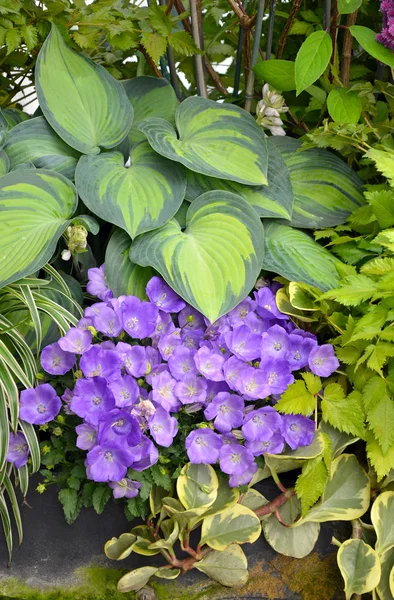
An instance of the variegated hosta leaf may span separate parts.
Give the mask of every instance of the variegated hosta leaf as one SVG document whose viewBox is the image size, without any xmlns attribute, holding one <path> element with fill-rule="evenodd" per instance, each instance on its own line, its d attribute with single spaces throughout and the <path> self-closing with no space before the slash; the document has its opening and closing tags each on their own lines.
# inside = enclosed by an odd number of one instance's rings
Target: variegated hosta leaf
<svg viewBox="0 0 394 600">
<path fill-rule="evenodd" d="M 229 545 L 235 543 L 239 544 L 246 543 L 252 543 L 257 540 L 261 533 L 261 528 L 260 521 L 253 511 L 246 507 L 239 504 L 233 506 L 215 515 L 209 516 L 203 520 L 200 545 L 206 544 L 215 550 L 221 551 L 226 549 Z"/>
<path fill-rule="evenodd" d="M 379 582 L 381 575 L 381 567 L 378 554 L 370 546 L 360 539 L 349 539 L 341 545 L 338 551 L 337 558 L 338 565 L 345 583 L 345 590 L 346 600 L 350 600 L 353 594 L 365 594 L 375 589 Z"/>
<path fill-rule="evenodd" d="M 270 222 L 265 222 L 265 253 L 263 267 L 268 270 L 281 275 L 291 281 L 302 282 L 316 287 L 324 291 L 334 288 L 339 284 L 340 278 L 336 266 L 342 263 L 328 251 L 317 243 L 310 235 L 286 225 Z"/>
<path fill-rule="evenodd" d="M 56 26 L 52 25 L 51 32 L 41 48 L 36 64 L 35 79 L 38 100 L 43 113 L 50 125 L 67 144 L 85 154 L 98 154 L 101 148 L 112 148 L 119 144 L 128 133 L 132 124 L 133 110 L 121 83 L 115 80 L 103 67 L 68 47 Z"/>
<path fill-rule="evenodd" d="M 191 201 L 203 193 L 219 189 L 235 193 L 245 199 L 256 211 L 260 217 L 273 218 L 291 219 L 293 207 L 293 193 L 288 169 L 280 154 L 268 138 L 267 142 L 268 148 L 268 184 L 263 186 L 247 186 L 236 182 L 223 180 L 187 170 L 187 181 L 186 200 Z"/>
<path fill-rule="evenodd" d="M 128 232 L 132 238 L 147 231 L 158 228 L 174 216 L 183 201 L 186 185 L 186 176 L 182 165 L 172 163 L 155 152 L 147 142 L 142 142 L 132 149 L 130 156 L 130 168 L 125 167 L 123 156 L 119 152 L 104 153 L 97 156 L 82 156 L 78 164 L 75 175 L 78 192 L 87 207 L 103 219 L 119 226 Z"/>
<path fill-rule="evenodd" d="M 177 494 L 179 499 L 187 510 L 198 508 L 208 508 L 214 503 L 217 497 L 219 484 L 217 475 L 211 465 L 186 463 L 177 479 Z"/>
<path fill-rule="evenodd" d="M 145 140 L 146 136 L 138 129 L 139 124 L 144 120 L 151 117 L 159 117 L 175 125 L 175 112 L 179 104 L 172 86 L 165 78 L 161 78 L 150 76 L 141 76 L 131 79 L 121 81 L 134 110 L 134 115 L 133 124 L 129 134 L 129 138 L 132 144 Z"/>
<path fill-rule="evenodd" d="M 27 121 L 24 121 L 17 125 L 10 131 L 5 148 L 10 160 L 11 169 L 23 163 L 31 163 L 37 168 L 45 168 L 60 173 L 73 181 L 76 166 L 81 154 L 66 144 L 55 132 L 49 125 L 44 117 L 40 116 Z"/>
<path fill-rule="evenodd" d="M 354 171 L 341 159 L 327 150 L 314 148 L 298 152 L 302 143 L 293 138 L 271 137 L 272 141 L 281 153 L 289 169 L 294 197 L 293 215 L 291 224 L 295 227 L 316 229 L 334 226 L 343 223 L 354 210 L 365 203 L 362 191 L 362 181 Z"/>
<path fill-rule="evenodd" d="M 263 254 L 263 227 L 256 213 L 245 200 L 228 192 L 217 191 L 205 193 L 191 204 L 187 214 L 187 227 L 183 232 L 175 218 L 162 227 L 137 238 L 132 245 L 130 252 L 130 260 L 142 266 L 153 266 L 178 294 L 207 317 L 212 322 L 236 306 L 251 290 L 260 271 Z"/>
<path fill-rule="evenodd" d="M 175 118 L 179 137 L 172 125 L 165 120 L 153 117 L 142 122 L 139 128 L 147 137 L 153 148 L 159 153 L 174 161 L 180 162 L 192 171 L 249 185 L 265 185 L 267 181 L 267 144 L 265 135 L 252 116 L 237 106 L 219 103 L 199 97 L 189 97 L 178 106 Z"/>
<path fill-rule="evenodd" d="M 247 559 L 241 547 L 237 544 L 230 544 L 225 551 L 213 551 L 201 560 L 195 563 L 195 568 L 204 573 L 212 579 L 227 587 L 241 587 L 246 583 L 248 578 Z"/>
<path fill-rule="evenodd" d="M 131 262 L 129 256 L 129 252 L 131 244 L 131 239 L 126 231 L 117 228 L 111 237 L 106 249 L 105 260 L 105 270 L 108 287 L 113 291 L 115 298 L 124 295 L 131 295 L 136 296 L 142 299 L 147 299 L 146 292 L 146 286 L 148 282 L 155 274 L 154 270 L 149 267 L 142 267 Z"/>
<path fill-rule="evenodd" d="M 280 523 L 275 514 L 271 514 L 267 519 L 263 520 L 262 525 L 264 535 L 267 541 L 275 551 L 286 556 L 297 558 L 303 558 L 312 552 L 318 538 L 320 531 L 320 523 L 305 523 L 296 528 L 290 528 L 286 527 Z M 294 522 L 301 513 L 301 505 L 299 499 L 294 495 L 283 505 L 278 509 L 281 517 L 285 523 L 290 524 Z"/>
<path fill-rule="evenodd" d="M 26 170 L 9 173 L 0 179 L 0 287 L 33 273 L 47 263 L 54 251 L 58 240 L 68 225 L 68 221 L 75 211 L 77 204 L 76 190 L 71 182 L 61 175 L 45 170 Z"/>
<path fill-rule="evenodd" d="M 10 169 L 10 161 L 8 156 L 4 150 L 0 150 L 0 177 L 1 177 L 7 173 Z"/>
<path fill-rule="evenodd" d="M 332 461 L 330 468 L 330 476 L 321 499 L 307 514 L 299 523 L 312 522 L 322 522 L 340 520 L 351 520 L 359 518 L 368 510 L 370 499 L 370 483 L 369 478 L 354 455 L 343 454 Z"/>
<path fill-rule="evenodd" d="M 394 491 L 386 491 L 379 495 L 374 502 L 371 511 L 371 520 L 377 535 L 377 539 L 375 547 L 376 551 L 381 554 L 394 547 Z"/>
</svg>

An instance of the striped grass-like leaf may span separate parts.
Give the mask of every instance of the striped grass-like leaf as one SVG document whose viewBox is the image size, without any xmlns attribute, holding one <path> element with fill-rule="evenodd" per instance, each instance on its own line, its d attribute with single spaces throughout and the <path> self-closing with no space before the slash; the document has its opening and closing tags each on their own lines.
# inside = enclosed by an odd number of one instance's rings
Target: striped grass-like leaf
<svg viewBox="0 0 394 600">
<path fill-rule="evenodd" d="M 132 79 L 122 81 L 125 91 L 134 110 L 133 124 L 129 134 L 130 143 L 135 144 L 146 139 L 145 135 L 138 129 L 139 124 L 144 120 L 151 117 L 159 117 L 175 125 L 175 112 L 179 104 L 172 86 L 165 78 L 159 78 L 151 76 L 140 76 Z"/>
<path fill-rule="evenodd" d="M 163 119 L 152 117 L 142 122 L 139 128 L 147 137 L 153 148 L 160 154 L 174 161 L 180 162 L 193 171 L 206 175 L 230 180 L 249 185 L 266 185 L 268 157 L 266 137 L 251 115 L 237 106 L 219 103 L 200 97 L 189 97 L 178 106 L 175 118 L 179 137 L 172 125 Z"/>
<path fill-rule="evenodd" d="M 80 159 L 76 171 L 76 183 L 79 195 L 90 210 L 100 217 L 126 230 L 132 238 L 139 234 L 158 228 L 174 216 L 183 200 L 186 188 L 186 176 L 182 165 L 172 163 L 155 152 L 147 142 L 142 142 L 132 149 L 130 157 L 131 163 L 129 168 L 125 167 L 122 153 L 104 153 L 97 156 L 85 156 Z"/>
<path fill-rule="evenodd" d="M 13 546 L 12 532 L 11 527 L 11 522 L 7 505 L 4 498 L 4 494 L 0 491 L 0 516 L 2 523 L 9 556 L 9 560 L 11 561 L 12 552 Z"/>
<path fill-rule="evenodd" d="M 4 150 L 0 150 L 0 177 L 1 177 L 7 173 L 10 169 L 10 162 L 9 157 L 5 151 Z"/>
<path fill-rule="evenodd" d="M 24 498 L 25 497 L 26 497 L 28 491 L 29 485 L 29 478 L 28 467 L 29 466 L 25 465 L 18 469 L 18 479 L 21 492 Z"/>
<path fill-rule="evenodd" d="M 218 179 L 187 170 L 187 181 L 186 200 L 192 201 L 200 195 L 206 192 L 219 189 L 232 192 L 244 198 L 256 211 L 260 217 L 273 218 L 291 219 L 293 208 L 293 192 L 288 169 L 280 153 L 268 139 L 268 184 L 263 186 L 248 186 L 235 182 Z"/>
<path fill-rule="evenodd" d="M 8 155 L 11 169 L 23 163 L 31 163 L 37 168 L 42 168 L 54 171 L 61 174 L 73 181 L 76 165 L 81 154 L 66 144 L 56 133 L 50 126 L 44 117 L 40 116 L 29 120 L 22 122 L 14 127 L 8 135 L 7 142 L 4 148 Z"/>
<path fill-rule="evenodd" d="M 345 583 L 345 592 L 346 600 L 350 600 L 353 594 L 357 594 L 362 595 L 372 591 L 379 583 L 381 576 L 381 567 L 379 557 L 373 548 L 360 539 L 349 539 L 343 543 L 339 549 L 337 556 L 338 565 Z"/>
<path fill-rule="evenodd" d="M 174 218 L 161 228 L 138 237 L 134 242 L 130 251 L 130 260 L 142 266 L 153 266 L 179 295 L 201 312 L 212 322 L 236 306 L 251 290 L 261 269 L 264 248 L 263 244 L 264 232 L 263 227 L 254 209 L 243 199 L 225 191 L 217 191 L 204 194 L 191 204 L 187 214 L 187 225 L 184 232 Z"/>
<path fill-rule="evenodd" d="M 268 270 L 281 275 L 294 282 L 302 282 L 316 287 L 324 291 L 334 288 L 338 285 L 340 279 L 336 266 L 342 264 L 331 253 L 321 246 L 306 233 L 279 223 L 265 222 L 265 253 L 263 267 Z"/>
<path fill-rule="evenodd" d="M 341 159 L 327 150 L 315 148 L 300 151 L 301 141 L 291 138 L 271 137 L 272 141 L 281 153 L 289 170 L 294 197 L 293 214 L 291 224 L 295 227 L 316 229 L 335 226 L 343 223 L 352 212 L 365 203 L 362 191 L 362 181 L 354 171 Z"/>
<path fill-rule="evenodd" d="M 69 219 L 75 211 L 77 203 L 77 197 L 75 189 L 71 182 L 59 174 L 45 170 L 28 170 L 10 173 L 0 179 L 0 287 L 17 280 L 38 270 L 50 259 L 54 251 L 58 240 L 66 228 Z"/>
<path fill-rule="evenodd" d="M 115 297 L 122 295 L 133 295 L 143 299 L 147 299 L 145 289 L 148 282 L 155 273 L 153 269 L 149 267 L 142 267 L 131 262 L 129 255 L 131 240 L 128 234 L 124 231 L 120 229 L 116 229 L 111 237 L 106 249 L 105 260 L 105 266 L 106 278 L 108 286 L 113 292 Z"/>
<path fill-rule="evenodd" d="M 17 527 L 19 539 L 19 544 L 21 544 L 23 540 L 23 532 L 22 521 L 19 507 L 17 498 L 12 484 L 9 475 L 6 473 L 3 481 L 4 487 L 8 494 L 13 512 L 15 522 Z"/>
<path fill-rule="evenodd" d="M 43 113 L 50 125 L 67 144 L 85 154 L 98 154 L 101 148 L 112 148 L 119 144 L 128 133 L 132 124 L 133 110 L 121 83 L 115 80 L 103 67 L 68 47 L 56 26 L 52 25 L 51 33 L 46 39 L 40 51 L 36 64 L 35 79 L 38 100 Z"/>
<path fill-rule="evenodd" d="M 40 449 L 38 439 L 34 427 L 30 424 L 26 422 L 21 420 L 20 423 L 21 428 L 26 438 L 27 443 L 29 447 L 30 452 L 32 461 L 32 474 L 38 471 L 40 467 Z"/>
<path fill-rule="evenodd" d="M 4 470 L 6 463 L 6 457 L 8 449 L 9 443 L 9 426 L 8 419 L 7 400 L 6 396 L 4 392 L 3 386 L 1 386 L 0 391 L 0 472 L 3 477 L 4 475 Z"/>
<path fill-rule="evenodd" d="M 7 409 L 8 407 L 10 418 L 10 423 L 13 430 L 16 431 L 17 427 L 19 411 L 19 394 L 17 385 L 15 379 L 12 375 L 7 365 L 4 361 L 0 361 L 0 375 L 1 397 L 2 402 L 1 403 L 4 407 L 4 413 L 1 418 L 3 425 L 8 419 Z M 6 447 L 8 449 L 8 438 Z M 0 465 L 5 463 L 0 461 Z"/>
</svg>

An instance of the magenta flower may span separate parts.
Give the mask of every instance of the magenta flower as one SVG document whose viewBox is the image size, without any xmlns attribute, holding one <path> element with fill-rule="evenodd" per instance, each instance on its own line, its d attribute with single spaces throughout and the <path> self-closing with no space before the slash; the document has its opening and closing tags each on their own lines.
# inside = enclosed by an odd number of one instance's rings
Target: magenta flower
<svg viewBox="0 0 394 600">
<path fill-rule="evenodd" d="M 142 302 L 139 298 L 132 296 L 127 296 L 122 303 L 120 309 L 120 313 L 123 326 L 125 330 L 132 338 L 141 339 L 145 338 L 151 335 L 155 330 L 158 314 L 158 308 L 154 305 L 148 302 Z"/>
<path fill-rule="evenodd" d="M 87 423 L 83 423 L 75 427 L 77 435 L 76 446 L 83 450 L 90 450 L 96 445 L 97 441 L 97 428 Z"/>
<path fill-rule="evenodd" d="M 184 404 L 199 403 L 203 403 L 206 397 L 207 383 L 202 377 L 191 375 L 189 375 L 184 377 L 181 381 L 177 382 L 174 391 L 179 400 Z"/>
<path fill-rule="evenodd" d="M 152 436 L 157 444 L 164 447 L 169 447 L 173 443 L 173 439 L 178 431 L 178 423 L 176 418 L 171 416 L 165 409 L 160 406 L 158 406 L 154 414 L 149 421 L 149 429 Z"/>
<path fill-rule="evenodd" d="M 110 446 L 102 446 L 98 445 L 88 452 L 85 464 L 87 471 L 87 476 L 91 479 L 97 482 L 104 482 L 119 481 L 125 477 L 128 468 L 132 462 L 131 455 L 129 450 Z"/>
<path fill-rule="evenodd" d="M 58 342 L 59 345 L 62 350 L 69 353 L 82 354 L 90 349 L 92 340 L 92 335 L 90 331 L 86 329 L 74 328 L 70 328 L 67 332 L 64 337 L 60 338 Z"/>
<path fill-rule="evenodd" d="M 221 433 L 229 432 L 233 429 L 242 425 L 243 421 L 244 400 L 239 396 L 225 392 L 220 392 L 205 409 L 204 415 L 207 420 L 213 420 L 214 422 L 215 429 Z"/>
<path fill-rule="evenodd" d="M 192 358 L 195 356 L 196 352 L 181 345 L 176 348 L 168 360 L 168 366 L 171 373 L 174 378 L 179 381 L 180 380 L 187 375 L 197 375 L 197 370 L 195 362 Z"/>
<path fill-rule="evenodd" d="M 242 427 L 242 432 L 246 440 L 253 441 L 267 441 L 272 438 L 275 431 L 281 428 L 282 422 L 281 416 L 277 413 L 273 407 L 267 406 L 266 407 L 251 411 L 250 413 L 245 416 L 244 423 Z"/>
<path fill-rule="evenodd" d="M 219 435 L 213 432 L 211 429 L 207 428 L 201 429 L 201 428 L 193 431 L 188 435 L 185 441 L 185 445 L 190 462 L 194 464 L 215 464 L 219 457 L 219 452 L 223 443 Z"/>
<path fill-rule="evenodd" d="M 339 366 L 339 362 L 335 354 L 333 346 L 329 344 L 323 344 L 325 345 L 315 347 L 310 351 L 308 363 L 311 370 L 314 374 L 323 377 L 329 377 Z"/>
<path fill-rule="evenodd" d="M 97 268 L 92 268 L 88 270 L 88 283 L 86 288 L 88 293 L 99 298 L 105 302 L 113 297 L 113 293 L 107 286 L 105 278 L 105 266 L 104 264 Z"/>
<path fill-rule="evenodd" d="M 254 457 L 251 451 L 238 443 L 238 445 L 232 444 L 224 444 L 220 450 L 219 457 L 221 472 L 231 475 L 241 475 L 248 471 L 251 466 L 254 462 Z"/>
<path fill-rule="evenodd" d="M 15 434 L 11 432 L 10 434 L 8 450 L 6 457 L 6 461 L 14 464 L 17 469 L 27 464 L 29 455 L 29 448 L 25 436 L 20 431 Z"/>
<path fill-rule="evenodd" d="M 294 450 L 299 446 L 306 446 L 310 444 L 314 436 L 315 428 L 315 422 L 299 414 L 295 415 L 282 415 L 282 434 L 287 444 Z"/>
<path fill-rule="evenodd" d="M 115 399 L 116 406 L 119 408 L 125 408 L 123 407 L 133 406 L 137 401 L 139 397 L 140 390 L 138 385 L 134 378 L 128 375 L 124 376 L 120 378 L 109 382 L 109 387 Z"/>
<path fill-rule="evenodd" d="M 70 404 L 71 410 L 76 414 L 87 421 L 91 425 L 97 426 L 100 418 L 115 408 L 115 400 L 105 378 L 101 377 L 95 377 L 91 379 L 78 379 L 74 389 L 74 394 Z"/>
<path fill-rule="evenodd" d="M 113 491 L 113 495 L 115 499 L 126 498 L 130 499 L 136 497 L 138 494 L 139 488 L 141 487 L 142 483 L 128 479 L 129 478 L 124 478 L 117 482 L 109 482 L 109 486 Z"/>
<path fill-rule="evenodd" d="M 76 356 L 69 352 L 65 352 L 57 342 L 47 346 L 42 350 L 40 360 L 42 368 L 48 373 L 52 375 L 63 375 L 72 369 L 76 360 Z"/>
<path fill-rule="evenodd" d="M 194 357 L 194 363 L 198 370 L 206 379 L 218 382 L 224 380 L 223 369 L 225 358 L 222 353 L 216 350 L 211 350 L 207 347 L 203 345 L 197 352 Z"/>
<path fill-rule="evenodd" d="M 62 405 L 60 399 L 51 385 L 45 383 L 33 388 L 23 390 L 20 394 L 20 408 L 19 415 L 21 419 L 31 424 L 42 425 L 54 419 L 59 413 Z"/>
<path fill-rule="evenodd" d="M 93 345 L 89 350 L 82 355 L 80 362 L 80 367 L 85 377 L 89 378 L 98 377 L 103 377 L 107 379 L 116 378 L 120 376 L 120 370 L 122 366 L 122 360 L 118 353 L 112 350 L 103 348 L 98 345 Z"/>
<path fill-rule="evenodd" d="M 155 305 L 162 311 L 168 313 L 176 313 L 185 308 L 186 304 L 170 287 L 163 279 L 157 276 L 151 278 L 146 287 L 146 292 L 149 299 Z"/>
<path fill-rule="evenodd" d="M 382 0 L 380 6 L 380 10 L 383 15 L 383 22 L 382 29 L 381 33 L 377 34 L 376 39 L 377 41 L 394 52 L 394 0 Z"/>
</svg>

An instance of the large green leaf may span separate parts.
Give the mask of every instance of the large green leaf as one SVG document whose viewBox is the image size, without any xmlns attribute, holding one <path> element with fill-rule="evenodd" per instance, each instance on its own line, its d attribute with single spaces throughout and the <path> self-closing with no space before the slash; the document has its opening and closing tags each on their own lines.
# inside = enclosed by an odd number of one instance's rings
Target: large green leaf
<svg viewBox="0 0 394 600">
<path fill-rule="evenodd" d="M 10 161 L 8 156 L 4 150 L 0 150 L 0 178 L 4 175 L 9 171 L 10 167 Z"/>
<path fill-rule="evenodd" d="M 61 175 L 45 170 L 27 170 L 6 174 L 0 181 L 0 255 L 2 259 L 0 265 L 0 287 L 33 273 L 44 265 L 51 257 L 55 249 L 58 240 L 66 228 L 69 220 L 77 207 L 77 198 L 76 191 L 72 183 Z"/>
<path fill-rule="evenodd" d="M 291 224 L 295 227 L 316 229 L 335 226 L 343 223 L 350 214 L 365 202 L 362 192 L 362 181 L 354 171 L 341 159 L 327 150 L 315 148 L 299 151 L 302 143 L 297 139 L 277 137 L 272 137 L 272 141 L 281 153 L 289 170 L 294 197 L 293 215 Z"/>
<path fill-rule="evenodd" d="M 351 520 L 359 518 L 368 510 L 370 499 L 370 484 L 369 477 L 362 468 L 354 455 L 343 454 L 332 461 L 330 468 L 330 476 L 325 490 L 319 503 L 315 505 L 299 523 L 312 522 L 322 522 L 340 520 Z"/>
<path fill-rule="evenodd" d="M 20 110 L 16 108 L 7 108 L 2 111 L 2 113 L 6 120 L 10 130 L 19 123 L 29 119 L 29 115 Z"/>
<path fill-rule="evenodd" d="M 132 149 L 130 156 L 130 168 L 125 167 L 123 156 L 120 152 L 103 153 L 97 156 L 82 156 L 78 164 L 75 175 L 78 192 L 87 207 L 100 217 L 126 230 L 132 238 L 139 234 L 158 228 L 174 216 L 183 201 L 186 188 L 186 178 L 182 165 L 172 163 L 155 152 L 147 142 L 142 142 Z"/>
<path fill-rule="evenodd" d="M 329 62 L 332 51 L 332 42 L 329 34 L 322 29 L 311 34 L 307 38 L 302 44 L 297 54 L 295 62 L 295 79 L 297 94 L 298 95 L 316 81 L 324 72 Z"/>
<path fill-rule="evenodd" d="M 122 82 L 127 95 L 134 109 L 134 115 L 133 124 L 129 134 L 129 137 L 132 144 L 138 143 L 146 138 L 142 132 L 138 130 L 139 124 L 144 120 L 151 117 L 159 117 L 175 125 L 175 115 L 176 109 L 179 103 L 177 99 L 173 88 L 165 78 L 161 78 L 150 76 L 140 76 Z"/>
<path fill-rule="evenodd" d="M 44 117 L 40 116 L 29 120 L 21 122 L 10 131 L 5 148 L 10 160 L 11 169 L 18 165 L 31 162 L 37 168 L 45 168 L 62 174 L 70 179 L 74 179 L 74 174 L 80 153 L 66 144 L 55 132 L 49 125 Z"/>
<path fill-rule="evenodd" d="M 142 266 L 153 266 L 178 294 L 201 312 L 212 322 L 236 306 L 251 290 L 260 271 L 263 254 L 263 227 L 256 213 L 245 200 L 228 192 L 218 191 L 205 193 L 191 204 L 187 214 L 187 227 L 183 232 L 175 218 L 159 229 L 139 237 L 134 242 L 130 251 L 130 260 Z"/>
<path fill-rule="evenodd" d="M 261 528 L 260 521 L 253 511 L 246 507 L 239 504 L 233 506 L 215 515 L 209 516 L 203 520 L 200 545 L 206 544 L 215 550 L 225 550 L 231 543 L 252 543 L 257 540 L 261 533 Z"/>
<path fill-rule="evenodd" d="M 285 60 L 278 60 L 272 59 L 270 60 L 263 60 L 257 63 L 253 69 L 257 78 L 262 79 L 277 90 L 282 92 L 296 90 L 295 75 L 295 65 L 293 61 Z"/>
<path fill-rule="evenodd" d="M 246 557 L 240 546 L 236 544 L 228 545 L 226 551 L 214 551 L 210 553 L 200 561 L 196 562 L 194 566 L 200 571 L 204 573 L 214 580 L 225 586 L 232 587 L 238 587 L 242 586 L 246 583 L 248 578 L 247 561 Z"/>
<path fill-rule="evenodd" d="M 347 124 L 356 124 L 361 116 L 362 108 L 361 100 L 357 93 L 344 88 L 334 88 L 329 94 L 327 98 L 327 106 L 330 117 L 335 121 Z"/>
<path fill-rule="evenodd" d="M 227 179 L 250 185 L 265 185 L 267 181 L 267 164 L 268 160 L 266 138 L 262 130 L 251 115 L 237 106 L 219 103 L 199 97 L 189 97 L 178 106 L 175 118 L 179 137 L 172 125 L 165 120 L 153 117 L 142 122 L 139 128 L 147 137 L 153 148 L 162 155 L 181 163 L 192 170 L 209 176 Z"/>
<path fill-rule="evenodd" d="M 353 594 L 365 594 L 372 591 L 378 585 L 381 575 L 381 567 L 378 555 L 370 546 L 360 539 L 350 539 L 343 543 L 338 551 L 337 560 L 339 567 L 345 583 L 345 590 L 346 600 L 350 600 Z"/>
<path fill-rule="evenodd" d="M 376 41 L 376 33 L 372 30 L 366 27 L 358 25 L 353 25 L 349 27 L 349 29 L 352 35 L 366 52 L 379 61 L 390 66 L 393 70 L 394 66 L 394 55 L 393 51 L 382 44 Z"/>
<path fill-rule="evenodd" d="M 186 463 L 177 479 L 177 494 L 179 499 L 187 510 L 198 508 L 208 508 L 214 503 L 217 497 L 219 484 L 217 475 L 211 465 Z"/>
<path fill-rule="evenodd" d="M 244 198 L 256 211 L 259 216 L 267 218 L 273 217 L 285 219 L 291 219 L 293 207 L 293 192 L 288 169 L 276 147 L 268 139 L 268 184 L 263 186 L 248 186 L 235 182 L 223 180 L 187 170 L 187 181 L 186 200 L 192 201 L 204 192 L 221 189 L 234 193 Z"/>
<path fill-rule="evenodd" d="M 129 255 L 131 240 L 127 232 L 120 229 L 116 229 L 111 237 L 106 249 L 105 259 L 106 273 L 106 278 L 108 286 L 114 293 L 115 298 L 124 295 L 133 295 L 143 299 L 147 298 L 145 290 L 148 282 L 155 274 L 154 270 L 149 267 L 142 267 L 131 262 Z"/>
<path fill-rule="evenodd" d="M 41 48 L 36 64 L 35 79 L 38 100 L 43 113 L 49 123 L 66 143 L 85 154 L 98 154 L 101 147 L 112 148 L 119 144 L 128 133 L 132 124 L 133 110 L 121 83 L 115 80 L 103 67 L 68 47 L 56 26 L 52 25 L 51 32 Z"/>
<path fill-rule="evenodd" d="M 394 547 L 394 521 L 393 517 L 394 513 L 394 491 L 386 491 L 379 495 L 374 502 L 371 511 L 371 520 L 377 535 L 377 539 L 375 547 L 376 551 L 381 554 Z"/>
<path fill-rule="evenodd" d="M 268 270 L 281 275 L 292 281 L 305 283 L 326 291 L 339 285 L 340 278 L 336 266 L 342 263 L 327 250 L 321 246 L 306 233 L 285 225 L 278 223 L 265 222 L 265 252 L 263 267 Z"/>
</svg>

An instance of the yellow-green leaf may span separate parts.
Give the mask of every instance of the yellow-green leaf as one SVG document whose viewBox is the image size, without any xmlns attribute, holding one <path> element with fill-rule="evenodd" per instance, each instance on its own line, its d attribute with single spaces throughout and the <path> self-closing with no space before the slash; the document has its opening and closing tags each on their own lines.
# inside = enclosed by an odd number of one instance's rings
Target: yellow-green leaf
<svg viewBox="0 0 394 600">
<path fill-rule="evenodd" d="M 370 592 L 378 585 L 381 575 L 381 567 L 378 555 L 370 546 L 360 539 L 350 539 L 343 543 L 338 551 L 337 560 L 342 575 L 345 583 L 345 588 L 346 600 L 350 600 L 353 594 L 364 594 Z"/>
<path fill-rule="evenodd" d="M 371 520 L 377 535 L 377 540 L 375 545 L 375 549 L 380 555 L 394 547 L 394 521 L 393 517 L 394 513 L 394 491 L 386 491 L 379 495 L 374 502 L 371 511 Z"/>
<path fill-rule="evenodd" d="M 118 583 L 118 591 L 124 593 L 134 591 L 138 591 L 144 587 L 152 576 L 155 575 L 158 570 L 158 567 L 153 567 L 145 566 L 147 567 L 142 567 L 129 572 L 120 579 Z"/>
<path fill-rule="evenodd" d="M 330 36 L 327 32 L 321 30 L 313 33 L 303 42 L 297 54 L 295 62 L 295 79 L 297 94 L 298 95 L 316 81 L 324 72 L 329 62 L 332 51 L 332 44 Z"/>
<path fill-rule="evenodd" d="M 130 533 L 120 534 L 119 538 L 114 537 L 106 543 L 104 547 L 104 551 L 106 555 L 109 559 L 116 560 L 122 560 L 126 558 L 130 555 L 133 550 L 133 546 L 137 539 L 137 537 Z"/>
<path fill-rule="evenodd" d="M 215 471 L 211 465 L 187 463 L 183 468 L 177 480 L 177 494 L 179 499 L 187 510 L 198 508 L 208 508 L 214 503 L 217 497 L 219 484 Z"/>
<path fill-rule="evenodd" d="M 237 543 L 252 543 L 257 540 L 261 533 L 261 527 L 259 519 L 250 509 L 239 504 L 237 504 L 215 515 L 210 516 L 203 520 L 201 539 L 201 545 L 206 544 L 215 550 L 225 550 L 230 544 Z"/>
</svg>

